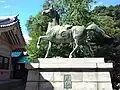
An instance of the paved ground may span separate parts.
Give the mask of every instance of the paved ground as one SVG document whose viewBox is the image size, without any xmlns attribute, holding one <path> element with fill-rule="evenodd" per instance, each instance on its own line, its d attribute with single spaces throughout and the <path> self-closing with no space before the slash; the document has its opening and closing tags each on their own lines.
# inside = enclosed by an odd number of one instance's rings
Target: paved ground
<svg viewBox="0 0 120 90">
<path fill-rule="evenodd" d="M 15 79 L 11 80 L 5 80 L 7 81 L 3 80 L 5 81 L 0 81 L 0 90 L 25 90 L 25 85 L 21 79 Z"/>
</svg>

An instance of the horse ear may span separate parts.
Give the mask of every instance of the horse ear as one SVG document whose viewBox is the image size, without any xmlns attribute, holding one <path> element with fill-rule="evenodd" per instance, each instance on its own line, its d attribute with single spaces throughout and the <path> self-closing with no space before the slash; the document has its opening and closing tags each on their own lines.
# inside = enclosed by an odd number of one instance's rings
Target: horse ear
<svg viewBox="0 0 120 90">
<path fill-rule="evenodd" d="M 92 24 L 95 24 L 95 22 L 92 22 Z"/>
<path fill-rule="evenodd" d="M 90 22 L 86 25 L 90 26 L 89 25 L 93 24 L 93 22 Z"/>
<path fill-rule="evenodd" d="M 93 21 L 88 24 L 90 25 L 96 25 L 95 22 L 94 23 Z"/>
</svg>

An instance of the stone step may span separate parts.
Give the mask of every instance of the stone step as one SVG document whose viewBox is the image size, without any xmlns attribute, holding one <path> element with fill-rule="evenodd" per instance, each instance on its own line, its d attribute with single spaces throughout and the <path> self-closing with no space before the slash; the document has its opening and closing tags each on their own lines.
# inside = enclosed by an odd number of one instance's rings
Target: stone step
<svg viewBox="0 0 120 90">
<path fill-rule="evenodd" d="M 41 63 L 43 64 L 40 63 L 40 68 L 113 68 L 112 63 L 82 63 L 74 64 L 76 63 L 67 64 L 61 63 L 57 64 L 53 64 L 49 63 L 50 64 L 45 64 Z M 32 64 L 33 66 L 35 65 L 33 64 Z"/>
<path fill-rule="evenodd" d="M 95 63 L 99 63 L 104 62 L 104 58 L 38 58 L 39 62 L 42 63 L 77 63 L 86 62 L 84 63 L 88 62 Z"/>
<path fill-rule="evenodd" d="M 31 69 L 29 68 L 33 69 L 31 68 L 44 68 L 42 69 L 47 68 L 57 68 L 55 69 L 61 68 L 65 68 L 63 69 L 68 68 L 72 68 L 70 69 L 74 68 L 78 68 L 77 69 L 81 68 L 86 69 L 84 68 L 94 69 L 99 68 L 103 69 L 101 68 L 106 69 L 108 68 L 109 69 L 113 68 L 113 64 L 111 63 L 84 63 L 80 62 L 82 63 L 70 63 L 72 64 L 68 63 L 69 64 L 65 63 L 67 64 L 61 63 L 54 64 L 52 63 L 47 64 L 49 63 L 46 64 L 42 63 L 30 63 L 30 65 L 27 65 L 27 68 Z M 31 67 L 30 68 L 30 66 L 31 66 Z"/>
</svg>

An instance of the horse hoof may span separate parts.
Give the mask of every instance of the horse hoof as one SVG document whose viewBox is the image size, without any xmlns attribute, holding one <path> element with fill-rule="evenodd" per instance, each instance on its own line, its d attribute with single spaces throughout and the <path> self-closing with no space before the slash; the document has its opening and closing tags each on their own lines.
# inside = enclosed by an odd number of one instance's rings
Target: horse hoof
<svg viewBox="0 0 120 90">
<path fill-rule="evenodd" d="M 37 49 L 41 48 L 39 47 L 41 46 L 37 46 Z"/>
<path fill-rule="evenodd" d="M 72 58 L 72 55 L 69 55 L 69 58 Z"/>
</svg>

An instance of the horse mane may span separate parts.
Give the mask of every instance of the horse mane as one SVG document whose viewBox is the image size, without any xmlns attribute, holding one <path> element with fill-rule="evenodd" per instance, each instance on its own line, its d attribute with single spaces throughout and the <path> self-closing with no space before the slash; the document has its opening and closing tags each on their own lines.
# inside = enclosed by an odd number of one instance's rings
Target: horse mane
<svg viewBox="0 0 120 90">
<path fill-rule="evenodd" d="M 56 10 L 55 9 L 51 9 L 51 13 L 54 19 L 55 18 L 56 19 L 58 26 L 59 24 L 59 22 L 60 16 Z"/>
</svg>

